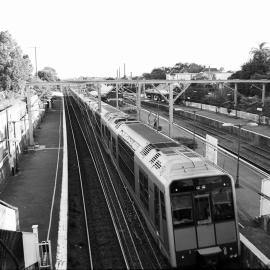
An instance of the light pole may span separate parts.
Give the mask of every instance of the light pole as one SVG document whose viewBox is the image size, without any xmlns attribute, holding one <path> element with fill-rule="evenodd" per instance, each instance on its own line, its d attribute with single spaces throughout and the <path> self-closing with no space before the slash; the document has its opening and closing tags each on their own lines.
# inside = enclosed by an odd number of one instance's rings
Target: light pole
<svg viewBox="0 0 270 270">
<path fill-rule="evenodd" d="M 193 118 L 193 144 L 195 147 L 195 126 L 196 116 L 196 112 L 197 111 L 193 110 L 194 117 Z"/>
<path fill-rule="evenodd" d="M 241 132 L 241 128 L 245 126 L 258 126 L 258 124 L 257 123 L 249 122 L 251 123 L 243 124 L 237 124 L 227 123 L 223 123 L 222 126 L 227 127 L 238 127 L 238 135 L 237 152 L 237 162 L 236 177 L 235 186 L 237 189 L 240 185 L 239 184 L 239 173 L 240 155 L 240 145 L 241 143 L 240 138 Z"/>
<path fill-rule="evenodd" d="M 30 47 L 30 48 L 34 48 L 35 56 L 35 63 L 36 77 L 36 81 L 38 78 L 37 64 L 37 48 L 35 45 L 34 47 Z"/>
</svg>

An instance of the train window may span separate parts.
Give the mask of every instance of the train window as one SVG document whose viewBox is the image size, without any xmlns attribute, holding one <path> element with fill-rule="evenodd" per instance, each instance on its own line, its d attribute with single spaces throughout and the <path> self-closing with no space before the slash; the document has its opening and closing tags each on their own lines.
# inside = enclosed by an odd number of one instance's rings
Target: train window
<svg viewBox="0 0 270 270">
<path fill-rule="evenodd" d="M 116 157 L 116 140 L 113 136 L 112 138 L 112 152 L 114 157 Z"/>
<path fill-rule="evenodd" d="M 227 188 L 222 188 L 212 191 L 213 213 L 215 222 L 216 221 L 223 221 L 227 220 L 235 218 L 234 217 L 234 210 L 233 206 L 232 193 L 231 189 Z"/>
<path fill-rule="evenodd" d="M 109 148 L 110 135 L 111 137 L 110 132 L 107 126 L 104 126 L 104 134 L 107 145 Z"/>
<path fill-rule="evenodd" d="M 154 186 L 154 204 L 155 224 L 158 231 L 160 230 L 160 216 L 159 199 L 159 190 L 157 186 L 155 184 Z"/>
<path fill-rule="evenodd" d="M 132 171 L 130 169 L 126 164 L 126 161 L 123 160 L 120 155 L 118 155 L 118 159 L 119 165 L 120 168 L 133 190 L 135 190 L 135 182 L 134 175 Z"/>
<path fill-rule="evenodd" d="M 126 164 L 126 165 L 132 173 L 133 175 L 134 173 L 134 152 L 118 135 L 118 151 L 119 157 L 120 155 L 122 159 Z"/>
<path fill-rule="evenodd" d="M 146 208 L 148 211 L 149 209 L 149 201 L 148 184 L 148 179 L 147 175 L 140 170 L 139 171 L 139 176 L 140 192 L 140 198 L 142 202 Z"/>
<path fill-rule="evenodd" d="M 173 221 L 173 225 L 189 225 L 194 224 L 193 214 L 192 199 L 191 195 L 190 193 L 186 194 L 173 194 L 171 198 L 172 203 Z"/>
<path fill-rule="evenodd" d="M 209 194 L 204 194 L 206 195 L 198 195 L 194 197 L 195 201 L 195 209 L 197 220 L 197 224 L 206 224 L 211 222 L 211 216 L 210 207 Z"/>
<path fill-rule="evenodd" d="M 101 123 L 100 119 L 100 115 L 97 113 L 95 113 L 95 118 L 96 116 L 95 123 L 96 129 L 99 135 L 101 135 L 100 125 Z"/>
<path fill-rule="evenodd" d="M 119 166 L 133 190 L 135 190 L 135 186 L 134 167 L 134 153 L 125 143 L 118 135 L 118 158 Z"/>
<path fill-rule="evenodd" d="M 161 209 L 162 219 L 166 220 L 166 216 L 165 203 L 164 196 L 163 192 L 160 191 L 160 197 Z"/>
</svg>

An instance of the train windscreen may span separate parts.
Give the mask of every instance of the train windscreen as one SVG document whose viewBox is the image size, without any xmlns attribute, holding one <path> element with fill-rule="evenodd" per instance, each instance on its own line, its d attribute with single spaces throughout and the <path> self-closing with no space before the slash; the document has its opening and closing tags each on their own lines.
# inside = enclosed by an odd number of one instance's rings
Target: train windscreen
<svg viewBox="0 0 270 270">
<path fill-rule="evenodd" d="M 213 214 L 215 222 L 216 221 L 222 221 L 234 218 L 234 214 L 232 190 L 229 188 L 219 188 L 221 189 L 216 189 L 212 191 Z"/>
<path fill-rule="evenodd" d="M 174 225 L 191 225 L 194 223 L 193 214 L 192 197 L 190 193 L 185 193 L 183 194 L 173 194 L 171 198 L 173 211 L 173 221 Z"/>
<path fill-rule="evenodd" d="M 196 224 L 205 224 L 213 222 L 219 222 L 234 219 L 234 214 L 233 199 L 231 181 L 229 177 L 225 175 L 220 176 L 206 177 L 181 180 L 177 180 L 172 183 L 170 187 L 171 197 L 171 202 L 173 221 L 174 227 L 190 226 Z"/>
</svg>

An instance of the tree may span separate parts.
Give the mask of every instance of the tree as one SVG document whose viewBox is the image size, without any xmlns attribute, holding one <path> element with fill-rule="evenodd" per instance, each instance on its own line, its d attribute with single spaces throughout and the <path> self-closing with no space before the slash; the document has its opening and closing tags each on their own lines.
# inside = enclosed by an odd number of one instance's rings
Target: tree
<svg viewBox="0 0 270 270">
<path fill-rule="evenodd" d="M 269 65 L 270 52 L 270 48 L 264 46 L 268 43 L 264 42 L 261 42 L 263 43 L 260 43 L 258 48 L 251 48 L 253 49 L 249 52 L 252 54 L 253 58 L 253 60 L 262 63 L 268 63 Z"/>
<path fill-rule="evenodd" d="M 163 68 L 156 68 L 152 70 L 151 73 L 143 73 L 143 75 L 142 75 L 144 79 L 156 79 L 165 80 L 166 78 L 166 71 L 169 69 Z"/>
<path fill-rule="evenodd" d="M 32 69 L 32 65 L 28 55 L 23 55 L 21 48 L 17 44 L 8 31 L 2 31 L 0 34 L 0 90 L 11 90 L 17 93 L 25 85 L 26 81 L 31 78 Z"/>
<path fill-rule="evenodd" d="M 258 48 L 252 48 L 250 52 L 252 56 L 252 58 L 247 62 L 242 65 L 241 70 L 238 71 L 233 74 L 230 78 L 231 79 L 241 79 L 245 80 L 254 79 L 269 79 L 270 77 L 270 49 L 264 45 L 267 43 L 263 42 L 261 43 L 260 43 Z M 254 92 L 250 86 L 246 84 L 239 84 L 238 87 L 240 93 L 246 96 L 253 96 L 253 92 Z M 269 91 L 270 87 L 267 83 L 266 88 L 267 92 Z"/>
<path fill-rule="evenodd" d="M 55 70 L 56 69 L 54 69 L 50 67 L 44 67 L 42 70 L 38 71 L 38 76 L 41 80 L 49 82 L 54 82 L 59 80 L 58 76 L 57 78 L 57 74 Z"/>
<path fill-rule="evenodd" d="M 199 65 L 195 63 L 190 63 L 192 64 L 188 64 L 187 71 L 189 73 L 200 73 L 202 70 L 203 72 L 204 66 Z"/>
</svg>

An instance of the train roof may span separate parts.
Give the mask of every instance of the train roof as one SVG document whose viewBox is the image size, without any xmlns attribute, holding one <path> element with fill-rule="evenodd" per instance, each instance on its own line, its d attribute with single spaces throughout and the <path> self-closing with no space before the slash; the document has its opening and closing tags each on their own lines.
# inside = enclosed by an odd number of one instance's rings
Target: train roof
<svg viewBox="0 0 270 270">
<path fill-rule="evenodd" d="M 213 175 L 224 174 L 226 172 L 217 166 L 211 163 L 205 158 L 187 147 L 178 143 L 167 136 L 161 133 L 141 122 L 131 119 L 129 115 L 119 110 L 112 106 L 102 102 L 102 106 L 101 115 L 113 131 L 123 139 L 126 143 L 130 147 L 141 162 L 155 175 L 165 184 L 169 185 L 174 180 Z M 98 106 L 98 102 L 90 100 L 90 104 L 94 111 L 97 111 Z"/>
<path fill-rule="evenodd" d="M 160 133 L 148 126 L 142 123 L 131 123 L 127 124 L 123 123 L 119 128 L 119 134 L 133 150 L 138 157 L 152 173 L 167 180 L 168 183 L 176 179 L 189 178 L 191 177 L 218 174 L 224 174 L 224 171 L 212 164 L 206 159 L 197 153 L 187 147 L 176 142 L 165 135 Z"/>
<path fill-rule="evenodd" d="M 137 123 L 135 124 L 129 125 L 129 128 L 146 139 L 150 144 L 169 144 L 173 142 L 172 140 L 153 129 L 141 123 Z"/>
</svg>

